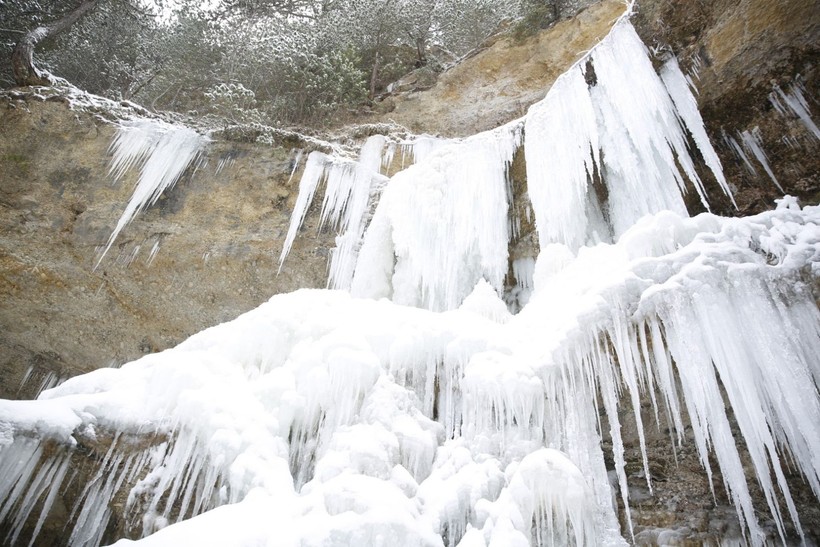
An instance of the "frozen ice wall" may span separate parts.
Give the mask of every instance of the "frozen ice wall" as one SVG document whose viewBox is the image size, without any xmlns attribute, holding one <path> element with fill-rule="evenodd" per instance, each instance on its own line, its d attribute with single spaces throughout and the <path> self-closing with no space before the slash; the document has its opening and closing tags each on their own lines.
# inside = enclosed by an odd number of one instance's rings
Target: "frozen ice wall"
<svg viewBox="0 0 820 547">
<path fill-rule="evenodd" d="M 750 218 L 687 217 L 681 195 L 689 187 L 707 199 L 686 147 L 693 143 L 720 186 L 727 189 L 686 80 L 673 59 L 657 75 L 632 27 L 620 21 L 606 39 L 560 79 L 525 119 L 464 139 L 419 138 L 411 143 L 376 135 L 367 140 L 356 158 L 310 153 L 280 264 L 284 262 L 314 197 L 324 188 L 319 223 L 339 231 L 330 266 L 330 286 L 349 290 L 303 290 L 281 295 L 234 320 L 197 334 L 171 350 L 67 380 L 31 401 L 0 401 L 0 532 L 5 543 L 37 545 L 57 507 L 67 511 L 66 543 L 83 546 L 128 537 L 144 545 L 410 546 L 625 545 L 633 538 L 623 420 L 634 422 L 646 482 L 653 485 L 645 429 L 667 422 L 673 444 L 692 443 L 710 480 L 718 471 L 743 531 L 737 542 L 786 541 L 789 527 L 804 534 L 784 470 L 795 469 L 820 499 L 820 316 L 815 293 L 820 277 L 820 209 L 784 196 L 776 209 Z M 540 242 L 538 258 L 507 256 L 515 229 L 509 168 L 523 142 L 528 186 Z M 143 136 L 123 134 L 113 171 L 156 150 Z M 513 315 L 499 296 L 511 271 L 520 312 Z M 409 165 L 388 179 L 383 173 L 401 154 Z M 758 523 L 761 509 L 775 520 L 774 536 Z M 619 496 L 627 518 L 622 530 L 613 496 Z M 644 423 L 643 404 L 648 399 L 655 424 Z M 764 500 L 754 506 L 753 483 Z"/>
<path fill-rule="evenodd" d="M 690 85 L 673 57 L 656 74 L 646 48 L 627 20 L 620 21 L 590 53 L 557 80 L 544 99 L 530 108 L 528 115 L 505 126 L 464 139 L 419 138 L 413 143 L 415 163 L 387 180 L 379 180 L 379 192 L 372 192 L 370 179 L 359 172 L 377 173 L 379 150 L 390 151 L 383 141 L 367 140 L 357 167 L 349 166 L 349 160 L 309 159 L 300 188 L 300 195 L 282 257 L 286 256 L 320 180 L 328 179 L 323 206 L 349 199 L 356 219 L 351 225 L 343 220 L 330 268 L 330 287 L 350 289 L 357 296 L 392 298 L 395 302 L 439 311 L 457 307 L 481 278 L 502 293 L 508 268 L 507 248 L 523 220 L 514 216 L 509 168 L 522 142 L 526 159 L 526 196 L 534 215 L 541 248 L 558 242 L 576 253 L 583 245 L 615 241 L 643 216 L 665 210 L 685 215 L 684 193 L 694 190 L 708 208 L 706 192 L 688 149 L 694 146 L 721 190 L 732 198 L 718 158 L 707 135 Z M 361 204 L 369 194 L 376 210 L 363 216 Z M 346 176 L 333 180 L 339 164 L 346 165 Z"/>
<path fill-rule="evenodd" d="M 96 545 L 110 515 L 109 501 L 119 492 L 130 529 L 149 545 L 209 543 L 239 545 L 274 540 L 279 545 L 391 544 L 408 545 L 623 545 L 601 442 L 604 427 L 613 441 L 612 459 L 625 505 L 629 502 L 620 424 L 625 406 L 643 432 L 640 401 L 649 396 L 659 420 L 671 423 L 674 443 L 694 442 L 707 471 L 718 468 L 751 544 L 760 544 L 765 536 L 758 523 L 738 447 L 744 445 L 778 526 L 799 520 L 781 469 L 786 456 L 818 495 L 820 471 L 815 455 L 820 447 L 820 399 L 817 394 L 820 317 L 811 288 L 820 276 L 820 209 L 785 200 L 777 210 L 746 219 L 725 219 L 706 214 L 690 219 L 668 211 L 643 219 L 613 244 L 587 248 L 575 258 L 558 243 L 547 249 L 534 268 L 532 298 L 518 315 L 510 315 L 490 284 L 481 281 L 459 309 L 438 313 L 381 300 L 357 299 L 345 292 L 306 290 L 280 296 L 231 322 L 199 333 L 174 349 L 72 379 L 43 393 L 37 402 L 0 402 L 0 500 L 0 513 L 10 538 L 19 538 L 25 523 L 40 523 L 70 477 L 67 466 L 76 445 L 101 450 L 95 475 L 71 508 L 72 545 Z M 737 421 L 740 438 L 734 438 L 729 421 Z M 684 438 L 684 424 L 692 424 L 692 439 Z"/>
</svg>

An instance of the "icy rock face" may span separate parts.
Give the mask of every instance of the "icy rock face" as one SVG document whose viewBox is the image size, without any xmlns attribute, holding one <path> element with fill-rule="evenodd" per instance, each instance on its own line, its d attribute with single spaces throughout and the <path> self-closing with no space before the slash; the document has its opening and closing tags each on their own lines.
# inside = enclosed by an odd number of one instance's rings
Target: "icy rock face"
<svg viewBox="0 0 820 547">
<path fill-rule="evenodd" d="M 319 186 L 325 184 L 321 219 L 341 232 L 331 262 L 331 285 L 351 290 L 303 290 L 277 297 L 237 319 L 199 333 L 172 350 L 68 380 L 32 402 L 0 401 L 0 517 L 10 542 L 18 542 L 27 523 L 35 536 L 69 476 L 67 461 L 73 447 L 106 432 L 117 432 L 95 472 L 70 509 L 71 545 L 97 545 L 102 539 L 114 495 L 127 492 L 123 515 L 142 544 L 299 545 L 624 545 L 632 535 L 621 420 L 624 410 L 634 415 L 648 488 L 652 483 L 640 400 L 649 397 L 656 422 L 668 422 L 673 445 L 683 444 L 685 421 L 707 474 L 716 464 L 749 544 L 767 540 L 756 516 L 739 446 L 744 446 L 782 542 L 788 520 L 803 534 L 783 469 L 788 461 L 820 498 L 820 364 L 820 313 L 812 290 L 820 277 L 820 207 L 800 208 L 793 198 L 783 198 L 776 210 L 742 220 L 705 214 L 687 219 L 680 200 L 685 178 L 705 197 L 684 145 L 687 131 L 720 182 L 719 168 L 679 69 L 670 61 L 658 78 L 629 24 L 621 21 L 586 61 L 571 69 L 525 119 L 466 139 L 393 142 L 379 135 L 368 140 L 357 159 L 310 154 L 288 237 L 287 251 Z M 523 308 L 512 316 L 499 295 L 509 268 L 508 246 L 511 235 L 509 165 L 523 138 L 528 158 L 528 185 L 543 250 L 537 259 L 512 265 Z M 414 154 L 414 164 L 388 180 L 381 173 L 400 147 Z M 626 531 L 618 524 L 607 459 L 626 510 Z M 132 435 L 148 440 L 135 447 L 122 441 Z M 603 436 L 611 439 L 612 453 L 602 451 Z M 606 184 L 605 201 L 594 189 Z"/>
</svg>

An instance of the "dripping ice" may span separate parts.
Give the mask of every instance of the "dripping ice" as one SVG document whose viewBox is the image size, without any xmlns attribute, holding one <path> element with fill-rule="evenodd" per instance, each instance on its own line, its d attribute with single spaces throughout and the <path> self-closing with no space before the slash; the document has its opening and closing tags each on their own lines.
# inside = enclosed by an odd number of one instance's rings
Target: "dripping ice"
<svg viewBox="0 0 820 547">
<path fill-rule="evenodd" d="M 115 181 L 120 180 L 130 169 L 139 169 L 139 176 L 132 195 L 97 261 L 98 266 L 113 244 L 117 237 L 136 215 L 156 202 L 165 191 L 173 187 L 189 166 L 196 161 L 208 139 L 195 131 L 186 127 L 172 125 L 156 120 L 143 119 L 132 121 L 122 122 L 111 145 L 112 157 L 109 173 Z"/>
<path fill-rule="evenodd" d="M 760 165 L 767 176 L 782 193 L 783 189 L 769 163 L 769 158 L 765 151 L 762 137 L 759 127 L 755 126 L 750 129 L 739 131 L 736 138 L 724 132 L 723 137 L 725 143 L 742 162 L 747 172 L 754 177 L 759 177 L 758 172 L 750 156 Z M 782 116 L 789 116 L 797 118 L 813 139 L 820 139 L 820 132 L 812 117 L 807 100 L 804 95 L 805 89 L 799 75 L 795 82 L 790 85 L 787 91 L 775 84 L 773 91 L 769 95 L 769 101 L 775 110 Z M 792 148 L 798 143 L 794 136 L 785 135 L 781 138 L 785 144 Z"/>
<path fill-rule="evenodd" d="M 783 539 L 787 520 L 801 528 L 782 470 L 786 456 L 820 498 L 820 401 L 816 387 L 820 379 L 820 315 L 812 289 L 820 273 L 820 210 L 785 197 L 775 210 L 749 218 L 687 217 L 681 193 L 691 188 L 708 199 L 685 146 L 690 138 L 725 193 L 729 191 L 683 75 L 673 60 L 656 75 L 632 27 L 623 20 L 601 44 L 562 77 L 525 119 L 461 140 L 421 138 L 410 145 L 379 136 L 369 139 L 356 160 L 314 152 L 308 156 L 282 262 L 316 193 L 325 186 L 320 222 L 340 231 L 330 271 L 332 291 L 304 290 L 276 297 L 240 318 L 196 334 L 172 350 L 71 379 L 41 394 L 37 401 L 0 401 L 0 517 L 10 541 L 17 540 L 26 521 L 38 530 L 66 480 L 76 445 L 95 447 L 101 457 L 88 485 L 71 508 L 71 544 L 96 546 L 110 516 L 108 502 L 116 491 L 126 491 L 125 518 L 144 545 L 193 544 L 246 545 L 274 541 L 281 545 L 624 545 L 630 539 L 631 523 L 621 532 L 605 459 L 615 461 L 616 489 L 628 511 L 629 495 L 620 422 L 626 409 L 636 422 L 648 483 L 652 481 L 642 430 L 641 398 L 649 396 L 656 415 L 670 421 L 674 443 L 693 442 L 707 473 L 719 470 L 749 544 L 764 543 L 738 447 L 745 444 L 755 476 Z M 538 256 L 510 259 L 510 165 L 523 142 L 529 193 L 540 243 Z M 523 308 L 513 316 L 500 296 L 511 268 Z M 384 174 L 400 148 L 414 161 L 389 179 Z M 604 430 L 612 437 L 612 454 L 600 448 Z"/>
<path fill-rule="evenodd" d="M 383 136 L 372 137 L 365 143 L 359 163 L 314 152 L 307 161 L 280 265 L 289 251 L 320 182 L 326 181 L 321 222 L 343 226 L 331 259 L 329 287 L 350 289 L 354 295 L 374 298 L 388 297 L 398 303 L 440 310 L 456 308 L 480 279 L 485 279 L 501 294 L 508 269 L 507 249 L 518 221 L 510 222 L 510 166 L 523 140 L 527 169 L 528 193 L 542 247 L 556 242 L 567 246 L 574 252 L 586 244 L 613 241 L 644 215 L 667 209 L 686 215 L 683 198 L 687 180 L 707 207 L 706 192 L 687 149 L 688 134 L 724 193 L 731 196 L 718 158 L 708 138 L 687 81 L 674 58 L 664 64 L 660 77 L 654 71 L 646 49 L 630 24 L 621 23 L 582 61 L 558 78 L 544 100 L 532 107 L 525 118 L 465 139 L 435 140 L 424 138 L 412 143 L 416 162 L 386 181 L 371 182 L 378 174 L 380 153 L 391 153 Z M 375 193 L 379 203 L 372 212 L 362 205 Z M 598 186 L 605 186 L 606 202 L 600 200 Z M 592 65 L 594 69 L 595 85 L 588 84 Z"/>
<path fill-rule="evenodd" d="M 113 488 L 131 474 L 137 481 L 128 500 L 145 510 L 143 526 L 149 531 L 172 522 L 174 505 L 205 514 L 183 526 L 167 526 L 144 541 L 182 543 L 200 540 L 236 519 L 249 519 L 243 533 L 226 544 L 284 529 L 298 541 L 319 545 L 331 536 L 365 544 L 384 533 L 404 544 L 438 544 L 442 536 L 475 544 L 529 542 L 553 533 L 557 545 L 569 536 L 595 539 L 588 543 L 620 543 L 597 425 L 595 394 L 597 389 L 618 451 L 618 406 L 651 388 L 658 408 L 678 427 L 688 419 L 705 462 L 711 446 L 753 543 L 761 540 L 744 478 L 718 385 L 719 376 L 761 482 L 771 494 L 789 491 L 768 466 L 777 463 L 777 445 L 785 445 L 816 492 L 820 470 L 813 457 L 820 441 L 816 425 L 820 410 L 814 385 L 820 375 L 814 356 L 820 351 L 820 317 L 803 275 L 816 275 L 820 256 L 820 208 L 785 203 L 777 210 L 746 219 L 725 219 L 705 214 L 691 220 L 667 211 L 644 219 L 612 245 L 600 245 L 576 258 L 564 255 L 563 266 L 547 268 L 540 261 L 558 256 L 560 247 L 552 246 L 535 265 L 533 298 L 517 316 L 511 316 L 488 284 L 469 297 L 460 309 L 441 313 L 352 297 L 340 291 L 303 291 L 279 297 L 234 321 L 200 333 L 174 349 L 123 366 L 74 378 L 44 393 L 37 403 L 2 402 L 0 422 L 69 445 L 104 430 L 138 432 L 151 423 L 159 444 L 145 452 L 130 450 L 126 440 L 115 440 L 99 472 L 105 479 L 80 502 L 76 514 L 103 518 L 102 504 Z M 4 464 L 25 461 L 31 468 L 2 474 L 26 482 L 15 498 L 10 478 L 3 483 L 4 506 L 15 523 L 32 505 L 20 499 L 24 492 L 37 492 L 37 473 L 59 476 L 62 463 L 35 453 L 38 442 L 14 435 L 3 444 Z M 530 489 L 557 482 L 568 485 L 559 491 Z M 626 401 L 618 399 L 619 384 L 626 386 Z M 521 528 L 521 522 L 538 522 L 537 529 Z M 254 525 L 253 515 L 273 514 Z M 547 484 L 527 477 L 550 477 Z"/>
<path fill-rule="evenodd" d="M 798 117 L 800 121 L 815 139 L 820 139 L 820 130 L 812 118 L 808 103 L 804 95 L 805 89 L 802 80 L 798 77 L 796 82 L 792 83 L 789 87 L 788 91 L 784 91 L 780 86 L 775 86 L 774 90 L 769 94 L 769 99 L 772 105 L 780 114 L 784 115 L 790 113 Z"/>
</svg>

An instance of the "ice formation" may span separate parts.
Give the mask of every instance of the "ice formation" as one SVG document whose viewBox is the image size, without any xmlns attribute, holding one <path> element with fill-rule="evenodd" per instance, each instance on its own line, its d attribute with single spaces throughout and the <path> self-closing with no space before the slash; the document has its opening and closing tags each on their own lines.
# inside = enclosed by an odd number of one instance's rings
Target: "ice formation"
<svg viewBox="0 0 820 547">
<path fill-rule="evenodd" d="M 781 114 L 785 115 L 789 112 L 797 117 L 806 128 L 815 138 L 820 139 L 820 130 L 812 118 L 808 103 L 805 98 L 804 94 L 805 90 L 801 80 L 799 78 L 790 87 L 787 93 L 780 86 L 776 86 L 773 92 L 769 94 L 769 99 L 774 108 Z"/>
<path fill-rule="evenodd" d="M 146 539 L 147 544 L 196 543 L 230 520 L 269 514 L 221 544 L 238 544 L 276 532 L 282 544 L 379 544 L 379 538 L 403 545 L 567 544 L 621 544 L 600 439 L 596 396 L 607 419 L 623 496 L 627 495 L 618 405 L 633 406 L 640 425 L 639 395 L 651 393 L 657 414 L 668 417 L 679 443 L 687 420 L 706 468 L 712 452 L 753 544 L 762 541 L 729 419 L 734 415 L 777 522 L 783 524 L 775 492 L 784 497 L 789 518 L 797 520 L 780 468 L 784 449 L 819 495 L 820 405 L 815 386 L 820 377 L 820 317 L 809 285 L 820 273 L 820 207 L 797 208 L 787 199 L 778 210 L 745 219 L 724 219 L 707 214 L 690 219 L 668 211 L 644 218 L 612 245 L 598 245 L 558 261 L 560 268 L 535 267 L 533 299 L 513 317 L 488 283 L 480 284 L 459 309 L 442 313 L 353 297 L 341 291 L 303 291 L 281 296 L 236 320 L 197 334 L 176 348 L 123 366 L 74 378 L 42 394 L 37 402 L 2 402 L 0 420 L 7 428 L 2 450 L 1 513 L 15 535 L 42 498 L 47 506 L 61 487 L 72 444 L 101 443 L 105 457 L 76 507 L 75 544 L 95 544 L 107 518 L 106 503 L 117 489 L 128 484 L 126 512 L 136 530 L 162 530 Z M 538 263 L 569 250 L 555 243 Z M 163 528 L 178 519 L 201 513 L 199 517 Z M 109 431 L 118 432 L 113 439 L 99 440 Z"/>
<path fill-rule="evenodd" d="M 575 250 L 585 244 L 615 239 L 643 216 L 661 210 L 685 213 L 682 195 L 685 190 L 683 176 L 687 177 L 705 204 L 705 191 L 687 150 L 686 135 L 687 131 L 725 193 L 730 194 L 717 157 L 707 136 L 687 82 L 673 58 L 664 65 L 660 78 L 656 75 L 643 44 L 630 24 L 617 24 L 608 37 L 595 47 L 588 58 L 560 77 L 542 102 L 532 107 L 526 119 L 527 181 L 541 244 L 562 243 Z"/>
<path fill-rule="evenodd" d="M 820 209 L 784 196 L 775 210 L 747 218 L 687 217 L 681 197 L 687 181 L 707 199 L 686 148 L 691 139 L 724 191 L 728 191 L 682 72 L 671 60 L 657 76 L 628 21 L 621 21 L 600 45 L 562 77 L 525 119 L 463 140 L 418 139 L 412 164 L 388 179 L 382 173 L 411 147 L 378 135 L 368 140 L 356 160 L 314 152 L 309 154 L 282 259 L 288 254 L 319 186 L 325 187 L 319 222 L 340 231 L 330 268 L 331 285 L 349 290 L 302 290 L 279 296 L 232 321 L 198 333 L 171 350 L 67 380 L 31 401 L 0 401 L 0 518 L 7 542 L 36 541 L 57 498 L 69 499 L 70 545 L 98 545 L 109 528 L 144 545 L 416 545 L 421 546 L 626 545 L 631 533 L 623 419 L 626 411 L 635 423 L 647 483 L 652 483 L 644 429 L 668 423 L 674 445 L 692 441 L 709 477 L 718 470 L 749 544 L 765 542 L 745 473 L 748 465 L 784 541 L 789 520 L 802 533 L 783 467 L 797 468 L 815 495 L 820 498 L 820 314 L 814 292 L 820 277 Z M 509 257 L 510 240 L 516 236 L 510 166 L 523 141 L 527 158 L 527 185 L 540 241 L 538 257 Z M 510 269 L 521 310 L 512 315 L 501 298 Z M 629 528 L 621 531 L 612 490 L 622 498 Z M 640 406 L 648 398 L 655 424 L 645 423 Z M 113 501 L 122 506 L 118 529 L 111 520 Z M 602 436 L 611 438 L 611 454 L 602 449 Z"/>
<path fill-rule="evenodd" d="M 158 120 L 142 119 L 134 121 L 122 122 L 110 148 L 113 154 L 110 169 L 110 174 L 116 182 L 132 169 L 139 168 L 139 177 L 133 193 L 97 262 L 100 263 L 120 233 L 133 218 L 147 207 L 154 204 L 166 190 L 174 186 L 184 172 L 200 155 L 207 138 L 187 127 L 171 125 Z"/>
<path fill-rule="evenodd" d="M 330 287 L 348 289 L 358 296 L 392 298 L 395 302 L 437 310 L 454 309 L 482 277 L 501 293 L 508 269 L 507 248 L 521 220 L 509 216 L 513 194 L 508 170 L 523 141 L 526 157 L 528 194 L 542 246 L 560 242 L 575 252 L 587 243 L 612 242 L 644 215 L 668 209 L 685 215 L 683 196 L 687 178 L 706 205 L 705 191 L 686 146 L 690 137 L 724 193 L 730 195 L 720 162 L 706 134 L 690 88 L 674 58 L 665 63 L 660 76 L 654 71 L 646 49 L 630 24 L 622 22 L 582 60 L 556 81 L 544 100 L 532 107 L 525 118 L 465 139 L 419 139 L 414 145 L 415 164 L 379 184 L 380 199 L 372 215 L 362 215 L 373 184 L 361 171 L 378 172 L 378 144 L 372 138 L 365 145 L 358 167 L 316 153 L 308 160 L 281 261 L 286 256 L 322 177 L 327 179 L 322 219 L 329 204 L 336 204 L 328 218 L 335 222 L 349 197 L 355 218 L 352 230 L 344 210 L 343 229 L 331 262 Z"/>
<path fill-rule="evenodd" d="M 401 170 L 408 163 L 419 162 L 445 144 L 445 140 L 427 136 L 418 136 L 409 141 L 396 141 L 381 135 L 372 135 L 363 145 L 356 161 L 338 152 L 330 155 L 315 151 L 308 155 L 300 182 L 299 192 L 279 261 L 280 272 L 296 238 L 316 193 L 322 185 L 325 189 L 321 210 L 319 230 L 326 227 L 337 230 L 336 247 L 331 251 L 329 268 L 328 287 L 338 289 L 350 289 L 365 231 L 373 215 L 373 208 L 379 199 L 388 179 L 384 174 L 391 168 L 397 149 L 401 150 Z"/>
<path fill-rule="evenodd" d="M 320 227 L 328 226 L 340 232 L 332 252 L 328 285 L 333 288 L 348 288 L 351 281 L 360 243 L 367 224 L 368 206 L 373 195 L 377 195 L 387 179 L 380 174 L 384 161 L 389 161 L 382 158 L 387 139 L 381 135 L 374 135 L 363 145 L 357 161 L 330 156 L 317 151 L 310 152 L 302 178 L 295 208 L 280 258 L 280 272 L 318 186 L 323 182 L 326 187 L 321 212 Z"/>
<path fill-rule="evenodd" d="M 748 130 L 740 132 L 740 138 L 744 148 L 750 152 L 763 168 L 766 173 L 780 191 L 784 191 L 773 172 L 769 164 L 768 159 L 763 148 L 761 135 L 758 127 L 754 127 L 752 130 Z M 748 158 L 746 161 L 748 166 Z"/>
<path fill-rule="evenodd" d="M 353 295 L 376 298 L 391 297 L 395 302 L 435 310 L 453 309 L 461 303 L 480 279 L 485 279 L 497 290 L 501 291 L 507 270 L 508 222 L 508 196 L 507 171 L 522 137 L 520 124 L 514 123 L 473 137 L 441 144 L 423 160 L 396 174 L 389 182 L 383 192 L 362 245 L 351 287 Z M 447 242 L 444 246 L 433 242 Z"/>
<path fill-rule="evenodd" d="M 765 151 L 759 127 L 756 126 L 748 130 L 739 131 L 737 139 L 724 133 L 723 138 L 727 145 L 742 162 L 747 172 L 755 178 L 759 175 L 749 156 L 754 158 L 777 188 L 782 192 L 783 188 L 777 179 L 769 163 L 768 157 Z M 788 115 L 797 117 L 812 137 L 820 139 L 820 130 L 814 122 L 804 95 L 804 89 L 799 78 L 796 83 L 791 85 L 788 92 L 784 91 L 778 85 L 769 95 L 769 101 L 777 112 L 784 116 Z M 795 149 L 798 145 L 797 137 L 785 135 L 781 138 L 786 145 Z"/>
</svg>

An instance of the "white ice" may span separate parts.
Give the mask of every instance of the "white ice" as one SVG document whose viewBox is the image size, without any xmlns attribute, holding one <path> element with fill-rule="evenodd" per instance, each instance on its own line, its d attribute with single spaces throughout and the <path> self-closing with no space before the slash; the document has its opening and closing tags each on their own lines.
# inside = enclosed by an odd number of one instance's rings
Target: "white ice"
<svg viewBox="0 0 820 547">
<path fill-rule="evenodd" d="M 53 490 L 38 487 L 37 473 L 62 474 L 62 451 L 51 457 L 37 452 L 40 443 L 21 434 L 69 445 L 98 431 L 117 431 L 124 435 L 157 435 L 154 449 L 137 448 L 116 438 L 99 472 L 102 478 L 73 511 L 97 530 L 106 517 L 104 502 L 119 485 L 132 484 L 128 507 L 150 532 L 179 519 L 173 508 L 201 516 L 158 532 L 150 541 L 196 541 L 244 508 L 252 514 L 268 506 L 286 514 L 248 524 L 228 545 L 276 534 L 282 545 L 364 542 L 433 545 L 465 539 L 475 544 L 554 543 L 620 544 L 597 423 L 596 392 L 602 400 L 625 498 L 628 502 L 618 416 L 621 405 L 636 409 L 646 393 L 678 429 L 689 421 L 704 465 L 712 451 L 752 543 L 762 541 L 729 419 L 736 419 L 759 481 L 778 519 L 796 519 L 780 468 L 785 452 L 818 493 L 820 400 L 817 395 L 820 317 L 809 286 L 820 274 L 820 209 L 785 200 L 778 210 L 745 219 L 724 219 L 706 214 L 690 219 L 668 212 L 643 219 L 615 244 L 584 248 L 576 257 L 556 243 L 536 264 L 532 299 L 517 316 L 510 315 L 492 287 L 482 280 L 460 309 L 439 313 L 380 301 L 356 299 L 344 292 L 305 290 L 281 296 L 231 322 L 199 333 L 172 350 L 68 380 L 33 402 L 2 402 L 0 421 L 12 429 L 0 453 L 0 465 L 17 464 L 19 451 L 28 450 L 26 469 L 2 475 L 3 509 L 13 523 L 24 522 L 36 501 L 22 501 L 25 491 L 44 499 Z M 227 503 L 239 504 L 232 509 L 211 510 Z M 551 477 L 550 482 L 532 482 L 535 476 Z M 782 510 L 775 500 L 779 494 L 787 501 Z M 726 409 L 718 381 L 729 399 Z"/>
<path fill-rule="evenodd" d="M 773 172 L 769 164 L 768 159 L 763 148 L 762 139 L 758 126 L 750 130 L 745 130 L 740 133 L 741 141 L 745 149 L 749 151 L 761 165 L 766 173 L 778 189 L 782 192 L 783 189 Z"/>
<path fill-rule="evenodd" d="M 144 119 L 121 123 L 110 149 L 113 155 L 109 172 L 116 181 L 132 169 L 139 169 L 139 177 L 133 193 L 97 262 L 100 263 L 120 233 L 131 221 L 141 211 L 155 203 L 165 191 L 173 187 L 189 166 L 196 161 L 208 139 L 191 129 L 181 126 L 175 126 L 156 120 Z"/>
<path fill-rule="evenodd" d="M 691 137 L 725 193 L 730 194 L 719 161 L 706 134 L 690 88 L 674 59 L 665 64 L 660 77 L 655 73 L 645 47 L 629 23 L 623 20 L 581 61 L 558 79 L 543 101 L 532 106 L 526 118 L 525 135 L 528 186 L 542 247 L 551 243 L 562 243 L 574 251 L 584 245 L 617 238 L 644 215 L 664 210 L 686 213 L 683 199 L 685 175 L 706 205 L 705 191 L 687 149 L 687 132 Z"/>
<path fill-rule="evenodd" d="M 805 89 L 800 79 L 792 84 L 787 92 L 777 85 L 774 90 L 769 96 L 770 101 L 776 110 L 781 114 L 785 115 L 790 111 L 792 115 L 796 116 L 806 128 L 815 138 L 820 139 L 820 130 L 812 118 L 810 107 L 804 95 Z"/>
<path fill-rule="evenodd" d="M 459 305 L 481 278 L 485 279 L 501 294 L 507 269 L 508 222 L 507 171 L 521 138 L 521 126 L 515 123 L 485 133 L 439 145 L 425 160 L 397 173 L 388 183 L 376 208 L 370 228 L 365 235 L 351 288 L 353 295 L 373 297 L 390 297 L 398 303 L 436 310 L 453 309 Z"/>
</svg>

